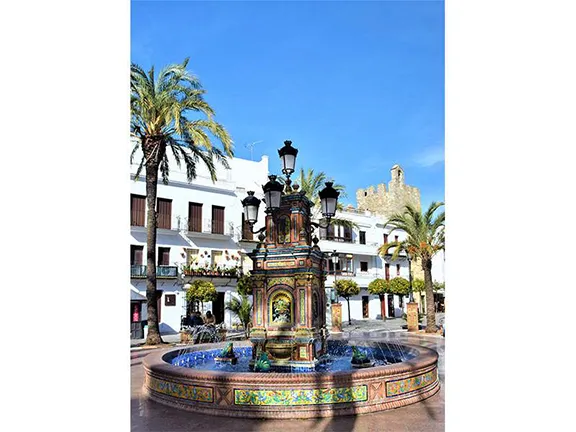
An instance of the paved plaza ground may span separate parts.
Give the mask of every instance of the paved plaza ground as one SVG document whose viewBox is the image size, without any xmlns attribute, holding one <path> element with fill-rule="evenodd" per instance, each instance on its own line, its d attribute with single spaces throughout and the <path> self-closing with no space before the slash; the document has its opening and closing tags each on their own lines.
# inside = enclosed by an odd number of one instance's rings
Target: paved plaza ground
<svg viewBox="0 0 576 432">
<path fill-rule="evenodd" d="M 344 333 L 330 336 L 335 339 L 386 341 L 390 340 L 428 347 L 437 351 L 439 355 L 439 377 L 441 384 L 440 391 L 432 397 L 422 402 L 388 411 L 363 415 L 301 420 L 265 420 L 218 417 L 183 411 L 148 400 L 141 395 L 144 375 L 142 364 L 142 357 L 145 353 L 134 350 L 131 360 L 131 422 L 133 431 L 151 432 L 194 431 L 206 430 L 211 432 L 222 431 L 233 432 L 237 431 L 302 432 L 316 431 L 323 432 L 341 431 L 370 432 L 402 431 L 411 432 L 429 432 L 444 431 L 444 380 L 445 376 L 444 357 L 444 338 L 440 336 L 409 333 L 402 329 L 403 320 L 398 319 L 385 322 L 373 320 L 354 321 L 351 327 L 345 322 L 343 326 Z M 171 342 L 172 337 L 164 337 L 165 342 Z M 179 337 L 175 336 L 174 343 Z"/>
</svg>

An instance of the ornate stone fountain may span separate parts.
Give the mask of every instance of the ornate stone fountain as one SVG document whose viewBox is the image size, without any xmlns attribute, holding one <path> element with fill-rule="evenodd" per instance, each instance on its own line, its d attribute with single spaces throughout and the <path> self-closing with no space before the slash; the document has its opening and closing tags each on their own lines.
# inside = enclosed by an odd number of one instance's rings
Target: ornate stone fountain
<svg viewBox="0 0 576 432">
<path fill-rule="evenodd" d="M 312 245 L 310 229 L 311 203 L 302 192 L 293 192 L 282 196 L 279 209 L 273 214 L 268 215 L 265 222 L 267 235 L 250 255 L 253 261 L 253 326 L 250 339 L 253 345 L 253 362 L 257 351 L 267 352 L 273 369 L 290 368 L 314 369 L 326 350 L 326 305 L 323 268 L 323 255 L 316 243 Z"/>
<path fill-rule="evenodd" d="M 427 348 L 394 343 L 363 341 L 361 348 L 349 345 L 344 341 L 327 341 L 323 255 L 312 235 L 313 226 L 320 226 L 311 221 L 311 201 L 295 186 L 291 188 L 290 175 L 293 171 L 297 152 L 287 140 L 279 151 L 287 178 L 283 187 L 273 175 L 263 188 L 267 214 L 264 227 L 254 233 L 260 233 L 258 246 L 250 255 L 253 261 L 253 325 L 250 341 L 239 341 L 234 346 L 225 343 L 188 346 L 184 349 L 170 349 L 151 353 L 143 361 L 145 372 L 144 392 L 153 400 L 171 406 L 200 413 L 246 418 L 305 418 L 360 414 L 396 408 L 423 400 L 439 392 L 438 353 Z M 338 194 L 329 181 L 320 193 L 323 227 L 327 226 L 335 213 Z M 252 227 L 256 222 L 260 201 L 251 190 L 243 201 L 245 219 Z"/>
</svg>

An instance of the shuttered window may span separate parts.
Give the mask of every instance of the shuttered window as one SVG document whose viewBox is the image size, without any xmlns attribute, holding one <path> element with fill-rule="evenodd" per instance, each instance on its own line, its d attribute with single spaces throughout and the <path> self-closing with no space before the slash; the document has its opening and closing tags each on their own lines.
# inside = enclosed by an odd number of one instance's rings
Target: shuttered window
<svg viewBox="0 0 576 432">
<path fill-rule="evenodd" d="M 168 266 L 170 261 L 170 248 L 164 247 L 159 247 L 158 250 L 158 265 L 163 266 Z"/>
<path fill-rule="evenodd" d="M 212 206 L 212 233 L 217 234 L 224 234 L 224 207 Z"/>
<path fill-rule="evenodd" d="M 172 200 L 160 198 L 159 197 L 157 201 L 158 223 L 157 227 L 163 229 L 171 229 L 171 208 Z"/>
<path fill-rule="evenodd" d="M 390 264 L 385 264 L 385 278 L 386 280 L 390 280 Z"/>
<path fill-rule="evenodd" d="M 146 205 L 145 200 L 145 196 L 131 194 L 131 226 L 144 226 L 145 222 L 145 207 Z"/>
<path fill-rule="evenodd" d="M 384 234 L 383 237 L 384 235 L 384 244 L 387 244 L 388 242 L 388 234 Z"/>
<path fill-rule="evenodd" d="M 352 231 L 351 227 L 347 226 L 345 226 L 343 227 L 344 235 L 344 240 L 347 241 L 351 241 L 352 239 Z"/>
<path fill-rule="evenodd" d="M 143 246 L 139 246 L 131 245 L 130 264 L 133 265 L 142 265 L 143 263 Z"/>
<path fill-rule="evenodd" d="M 189 213 L 188 217 L 189 223 L 188 230 L 192 232 L 202 232 L 202 204 L 198 203 L 189 202 Z"/>
</svg>

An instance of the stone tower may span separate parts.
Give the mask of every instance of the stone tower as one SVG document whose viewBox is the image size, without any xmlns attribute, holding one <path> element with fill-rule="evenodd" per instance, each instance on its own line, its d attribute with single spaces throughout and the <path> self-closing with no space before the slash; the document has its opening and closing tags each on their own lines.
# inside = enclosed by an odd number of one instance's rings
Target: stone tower
<svg viewBox="0 0 576 432">
<path fill-rule="evenodd" d="M 358 210 L 368 210 L 376 214 L 384 217 L 388 217 L 395 213 L 399 213 L 403 211 L 406 204 L 410 204 L 418 209 L 421 207 L 419 189 L 413 186 L 406 185 L 405 182 L 404 170 L 397 164 L 391 168 L 391 179 L 388 184 L 388 189 L 385 184 L 378 184 L 376 190 L 373 185 L 365 189 L 358 189 L 356 193 L 357 203 Z"/>
</svg>

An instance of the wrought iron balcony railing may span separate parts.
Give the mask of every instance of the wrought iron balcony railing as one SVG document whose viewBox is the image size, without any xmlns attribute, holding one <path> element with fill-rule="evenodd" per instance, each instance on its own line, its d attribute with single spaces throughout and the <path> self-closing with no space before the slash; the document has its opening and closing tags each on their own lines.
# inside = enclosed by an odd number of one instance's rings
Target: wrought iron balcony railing
<svg viewBox="0 0 576 432">
<path fill-rule="evenodd" d="M 178 267 L 174 266 L 156 266 L 156 272 L 157 278 L 177 278 L 178 274 Z M 131 265 L 131 278 L 146 278 L 147 265 Z"/>
</svg>

